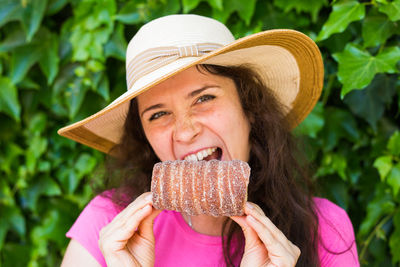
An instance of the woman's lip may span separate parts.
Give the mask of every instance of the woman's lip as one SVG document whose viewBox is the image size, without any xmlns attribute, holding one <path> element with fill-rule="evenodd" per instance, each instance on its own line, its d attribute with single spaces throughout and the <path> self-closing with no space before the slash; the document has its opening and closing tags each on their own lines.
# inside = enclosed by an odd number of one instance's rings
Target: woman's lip
<svg viewBox="0 0 400 267">
<path fill-rule="evenodd" d="M 184 160 L 187 156 L 198 153 L 200 151 L 211 148 L 211 149 L 214 148 L 219 148 L 216 146 L 209 146 L 211 147 L 206 147 L 198 149 L 194 151 L 188 153 L 181 157 L 179 158 L 182 160 Z"/>
</svg>

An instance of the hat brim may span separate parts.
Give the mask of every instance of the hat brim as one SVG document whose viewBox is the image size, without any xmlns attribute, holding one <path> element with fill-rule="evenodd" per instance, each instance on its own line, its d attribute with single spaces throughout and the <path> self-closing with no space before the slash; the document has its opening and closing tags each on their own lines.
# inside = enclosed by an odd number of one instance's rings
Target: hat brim
<svg viewBox="0 0 400 267">
<path fill-rule="evenodd" d="M 192 57 L 182 58 L 155 71 L 138 80 L 129 90 L 103 109 L 87 118 L 60 129 L 58 134 L 103 152 L 108 153 L 119 141 L 123 131 L 123 127 L 129 107 L 130 100 L 165 80 L 188 68 L 198 64 L 212 64 L 228 66 L 247 64 L 254 66 L 269 87 L 277 97 L 283 108 L 290 126 L 294 128 L 309 114 L 319 98 L 322 90 L 324 70 L 321 54 L 317 46 L 308 36 L 293 30 L 269 30 L 239 39 L 230 44 L 220 48 L 200 57 Z"/>
</svg>

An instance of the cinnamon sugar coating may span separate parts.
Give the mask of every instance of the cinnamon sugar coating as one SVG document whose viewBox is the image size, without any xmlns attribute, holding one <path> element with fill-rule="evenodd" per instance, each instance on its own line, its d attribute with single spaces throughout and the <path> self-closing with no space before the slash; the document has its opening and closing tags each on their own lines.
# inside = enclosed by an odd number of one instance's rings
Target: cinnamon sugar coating
<svg viewBox="0 0 400 267">
<path fill-rule="evenodd" d="M 239 216 L 244 214 L 244 206 L 247 200 L 247 187 L 249 182 L 250 168 L 247 163 L 239 160 L 225 161 L 214 160 L 206 161 L 195 161 L 179 160 L 161 162 L 154 165 L 151 186 L 151 191 L 153 194 L 153 206 L 158 209 L 162 210 L 166 209 L 186 213 L 190 215 L 196 215 L 205 214 L 215 216 Z"/>
</svg>

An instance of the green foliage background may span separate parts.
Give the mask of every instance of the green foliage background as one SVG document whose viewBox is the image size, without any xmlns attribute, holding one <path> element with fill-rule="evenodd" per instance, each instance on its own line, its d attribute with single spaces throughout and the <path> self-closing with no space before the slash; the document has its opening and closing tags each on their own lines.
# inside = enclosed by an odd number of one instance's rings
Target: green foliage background
<svg viewBox="0 0 400 267">
<path fill-rule="evenodd" d="M 316 40 L 323 54 L 326 75 L 323 95 L 311 115 L 296 130 L 296 134 L 303 135 L 309 146 L 309 154 L 316 170 L 313 178 L 321 184 L 322 195 L 332 200 L 347 210 L 355 228 L 360 259 L 364 266 L 400 266 L 400 134 L 399 130 L 400 82 L 399 78 L 400 42 L 400 0 L 341 1 L 315 0 L 132 0 L 0 0 L 0 250 L 0 266 L 53 266 L 59 264 L 68 241 L 64 234 L 93 195 L 89 181 L 96 169 L 100 168 L 104 157 L 101 153 L 58 136 L 55 132 L 61 127 L 81 119 L 99 110 L 126 90 L 124 68 L 125 46 L 141 25 L 159 16 L 176 13 L 195 13 L 213 17 L 227 24 L 237 38 L 263 30 L 278 28 L 290 28 L 299 30 Z M 101 177 L 97 177 L 94 183 L 101 183 Z"/>
</svg>

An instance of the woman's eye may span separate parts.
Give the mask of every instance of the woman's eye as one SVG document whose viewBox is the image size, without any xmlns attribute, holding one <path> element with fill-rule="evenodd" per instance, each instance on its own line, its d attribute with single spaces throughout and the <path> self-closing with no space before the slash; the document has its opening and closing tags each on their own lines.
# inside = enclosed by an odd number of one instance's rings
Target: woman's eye
<svg viewBox="0 0 400 267">
<path fill-rule="evenodd" d="M 163 111 L 159 111 L 161 112 L 157 112 L 152 115 L 151 116 L 149 119 L 149 121 L 151 121 L 159 118 L 167 114 L 167 112 Z"/>
<path fill-rule="evenodd" d="M 215 98 L 215 96 L 211 95 L 204 95 L 200 96 L 197 100 L 197 103 L 205 102 L 211 100 Z"/>
</svg>

